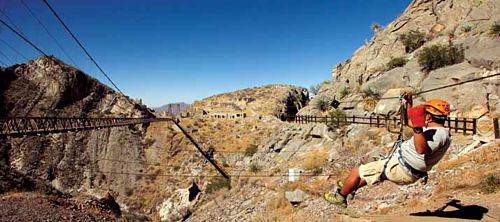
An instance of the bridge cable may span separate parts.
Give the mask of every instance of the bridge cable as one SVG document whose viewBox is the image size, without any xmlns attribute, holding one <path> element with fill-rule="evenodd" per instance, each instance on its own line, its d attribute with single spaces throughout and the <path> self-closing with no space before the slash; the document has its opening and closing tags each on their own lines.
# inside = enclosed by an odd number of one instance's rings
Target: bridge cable
<svg viewBox="0 0 500 222">
<path fill-rule="evenodd" d="M 76 62 L 73 59 L 67 52 L 64 48 L 59 42 L 50 32 L 48 29 L 38 17 L 31 9 L 28 5 L 24 0 L 20 0 L 24 7 L 28 10 L 30 14 L 38 23 L 50 37 L 56 44 L 60 50 L 64 53 L 73 64 L 73 65 L 77 66 Z"/>
<path fill-rule="evenodd" d="M 4 40 L 0 38 L 0 42 L 2 42 L 4 44 L 13 51 L 17 54 L 19 55 L 26 60 L 28 60 L 28 58 L 21 53 L 11 45 L 7 42 Z"/>
<path fill-rule="evenodd" d="M 7 23 L 2 19 L 0 19 L 0 23 L 1 23 L 9 29 L 18 36 L 35 49 L 40 53 L 44 55 L 45 56 L 49 56 L 46 53 L 39 48 L 33 43 L 29 40 L 22 34 L 20 33 L 15 29 Z"/>
<path fill-rule="evenodd" d="M 8 61 L 6 62 L 13 63 L 14 63 L 8 56 L 1 51 L 0 50 L 0 55 L 1 55 Z"/>
<path fill-rule="evenodd" d="M 42 0 L 62 25 L 64 28 L 71 36 L 79 46 L 100 71 L 115 88 L 123 95 L 126 96 L 111 79 L 107 74 L 98 64 L 95 60 L 83 45 L 73 33 L 58 14 L 53 8 L 47 1 L 48 0 Z M 125 97 L 130 103 L 135 104 L 126 97 Z"/>
</svg>

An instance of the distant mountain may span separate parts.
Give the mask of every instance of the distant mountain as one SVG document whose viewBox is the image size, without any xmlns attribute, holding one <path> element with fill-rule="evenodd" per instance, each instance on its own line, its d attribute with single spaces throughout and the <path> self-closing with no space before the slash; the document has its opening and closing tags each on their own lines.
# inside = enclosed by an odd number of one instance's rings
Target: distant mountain
<svg viewBox="0 0 500 222">
<path fill-rule="evenodd" d="M 155 112 L 162 112 L 164 111 L 173 115 L 176 115 L 186 110 L 190 107 L 190 104 L 187 104 L 183 102 L 179 102 L 181 103 L 172 103 L 164 105 L 160 107 L 154 108 Z"/>
</svg>

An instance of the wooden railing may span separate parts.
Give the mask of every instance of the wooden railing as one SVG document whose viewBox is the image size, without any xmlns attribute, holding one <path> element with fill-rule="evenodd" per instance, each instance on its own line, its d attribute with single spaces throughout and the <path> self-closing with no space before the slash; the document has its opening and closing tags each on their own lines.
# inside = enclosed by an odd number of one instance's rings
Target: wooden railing
<svg viewBox="0 0 500 222">
<path fill-rule="evenodd" d="M 345 125 L 354 124 L 361 124 L 368 125 L 371 127 L 379 127 L 392 128 L 396 129 L 401 123 L 400 118 L 396 117 L 391 118 L 380 116 L 371 116 L 367 117 L 359 116 L 344 116 L 340 117 L 328 116 L 297 115 L 296 117 L 290 118 L 291 122 L 302 124 L 315 123 L 324 123 L 329 126 L 338 127 Z M 446 120 L 445 125 L 456 133 L 461 131 L 464 135 L 469 134 L 477 134 L 477 119 L 473 118 L 461 118 L 453 117 Z"/>
</svg>

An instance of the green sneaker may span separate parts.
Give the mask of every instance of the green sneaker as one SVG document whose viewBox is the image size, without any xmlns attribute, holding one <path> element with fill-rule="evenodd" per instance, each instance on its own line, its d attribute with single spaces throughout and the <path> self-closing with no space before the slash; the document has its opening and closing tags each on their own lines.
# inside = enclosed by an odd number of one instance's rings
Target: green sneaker
<svg viewBox="0 0 500 222">
<path fill-rule="evenodd" d="M 349 200 L 353 200 L 355 195 L 356 191 L 354 191 L 348 195 L 346 199 Z M 341 181 L 337 181 L 337 188 L 338 190 L 342 190 L 344 183 Z"/>
<path fill-rule="evenodd" d="M 347 203 L 346 198 L 341 195 L 340 196 L 339 190 L 333 194 L 325 193 L 324 195 L 324 199 L 330 203 L 334 204 L 343 208 L 347 208 Z"/>
</svg>

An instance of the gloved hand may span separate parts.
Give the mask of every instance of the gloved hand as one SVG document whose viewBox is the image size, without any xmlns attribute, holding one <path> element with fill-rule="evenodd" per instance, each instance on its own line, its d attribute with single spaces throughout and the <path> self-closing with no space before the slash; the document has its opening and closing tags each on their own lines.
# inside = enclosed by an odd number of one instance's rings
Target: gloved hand
<svg viewBox="0 0 500 222">
<path fill-rule="evenodd" d="M 408 116 L 408 119 L 411 121 L 413 128 L 426 126 L 425 119 L 425 111 L 424 113 L 425 108 L 422 104 L 418 106 L 411 108 L 409 108 L 407 112 Z"/>
</svg>

